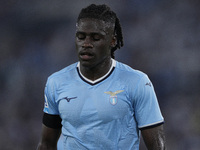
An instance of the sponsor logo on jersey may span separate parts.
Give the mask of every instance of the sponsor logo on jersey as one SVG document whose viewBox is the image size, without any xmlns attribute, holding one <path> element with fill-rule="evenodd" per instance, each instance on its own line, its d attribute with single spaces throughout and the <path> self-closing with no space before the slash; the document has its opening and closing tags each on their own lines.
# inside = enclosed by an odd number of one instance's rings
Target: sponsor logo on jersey
<svg viewBox="0 0 200 150">
<path fill-rule="evenodd" d="M 124 91 L 125 90 L 118 90 L 114 92 L 111 91 L 105 92 L 103 92 L 110 95 L 109 100 L 112 105 L 116 105 L 118 100 L 117 98 L 117 94 L 118 94 Z"/>
<path fill-rule="evenodd" d="M 66 97 L 63 99 L 66 99 L 68 103 L 69 101 L 70 103 L 70 100 L 78 98 L 76 97 L 72 97 L 70 98 Z"/>
</svg>

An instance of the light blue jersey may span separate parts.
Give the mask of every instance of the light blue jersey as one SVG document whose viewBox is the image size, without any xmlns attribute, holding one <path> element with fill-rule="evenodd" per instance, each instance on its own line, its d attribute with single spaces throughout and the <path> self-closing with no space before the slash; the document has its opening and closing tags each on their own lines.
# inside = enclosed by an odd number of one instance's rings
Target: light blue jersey
<svg viewBox="0 0 200 150">
<path fill-rule="evenodd" d="M 117 61 L 112 60 L 112 66 L 107 74 L 99 79 L 94 81 L 92 81 L 84 77 L 80 72 L 79 63 L 73 64 L 50 76 L 48 79 L 45 90 L 45 105 L 44 112 L 49 114 L 60 115 L 62 122 L 62 140 L 58 142 L 62 145 L 58 146 L 68 150 L 134 150 L 138 150 L 139 146 L 140 132 L 139 128 L 155 125 L 163 122 L 163 118 L 156 97 L 153 86 L 146 74 L 145 74 Z"/>
</svg>

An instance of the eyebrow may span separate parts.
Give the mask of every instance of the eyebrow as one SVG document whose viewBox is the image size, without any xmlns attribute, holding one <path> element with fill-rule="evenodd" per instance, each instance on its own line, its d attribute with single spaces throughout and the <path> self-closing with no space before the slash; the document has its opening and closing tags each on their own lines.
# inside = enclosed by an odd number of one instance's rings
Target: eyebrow
<svg viewBox="0 0 200 150">
<path fill-rule="evenodd" d="M 94 34 L 99 35 L 104 35 L 102 36 L 106 35 L 106 32 L 103 31 L 104 34 L 103 34 L 100 32 L 93 32 L 87 33 L 82 31 L 78 31 L 77 30 L 76 35 L 79 34 L 93 35 L 96 35 Z"/>
</svg>

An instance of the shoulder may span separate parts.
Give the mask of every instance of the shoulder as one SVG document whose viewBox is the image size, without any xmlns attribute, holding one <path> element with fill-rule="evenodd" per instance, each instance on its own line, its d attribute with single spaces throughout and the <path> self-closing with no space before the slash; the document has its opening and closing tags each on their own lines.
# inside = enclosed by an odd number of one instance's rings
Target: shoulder
<svg viewBox="0 0 200 150">
<path fill-rule="evenodd" d="M 120 62 L 116 61 L 116 69 L 120 76 L 123 76 L 123 78 L 127 78 L 136 80 L 138 81 L 142 79 L 142 78 L 146 78 L 147 76 L 147 74 L 139 70 L 134 69 L 128 65 Z"/>
<path fill-rule="evenodd" d="M 77 62 L 75 63 L 70 65 L 56 72 L 49 76 L 47 82 L 51 84 L 52 83 L 58 82 L 65 79 L 69 79 L 69 78 L 73 77 L 73 74 L 76 70 L 77 66 Z"/>
</svg>

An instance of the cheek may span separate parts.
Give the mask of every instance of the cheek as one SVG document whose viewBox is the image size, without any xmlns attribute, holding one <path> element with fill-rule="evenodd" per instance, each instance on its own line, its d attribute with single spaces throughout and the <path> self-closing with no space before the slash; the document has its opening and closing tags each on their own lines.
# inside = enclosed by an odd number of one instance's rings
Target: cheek
<svg viewBox="0 0 200 150">
<path fill-rule="evenodd" d="M 76 39 L 75 42 L 76 50 L 79 50 L 82 44 L 81 42 Z"/>
<path fill-rule="evenodd" d="M 98 47 L 98 50 L 97 50 L 100 56 L 109 56 L 111 54 L 111 50 L 109 45 L 102 45 Z"/>
</svg>

